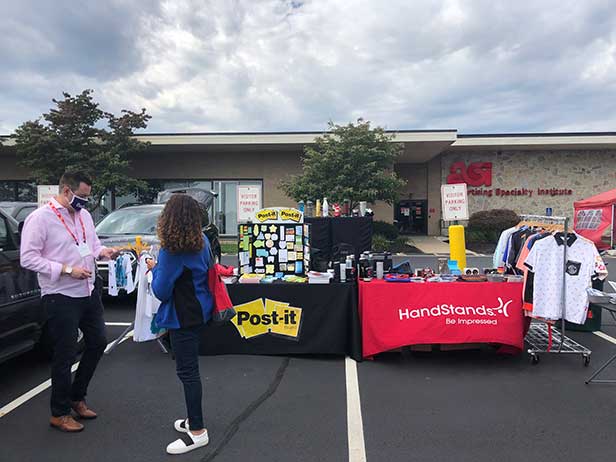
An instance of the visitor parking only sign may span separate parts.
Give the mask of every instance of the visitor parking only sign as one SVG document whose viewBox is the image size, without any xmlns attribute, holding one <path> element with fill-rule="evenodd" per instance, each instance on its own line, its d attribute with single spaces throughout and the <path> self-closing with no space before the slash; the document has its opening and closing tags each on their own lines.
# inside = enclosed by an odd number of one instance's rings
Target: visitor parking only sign
<svg viewBox="0 0 616 462">
<path fill-rule="evenodd" d="M 468 220 L 469 216 L 468 211 L 467 184 L 463 183 L 458 184 L 449 184 L 441 186 L 442 210 L 443 220 L 445 221 Z"/>
</svg>

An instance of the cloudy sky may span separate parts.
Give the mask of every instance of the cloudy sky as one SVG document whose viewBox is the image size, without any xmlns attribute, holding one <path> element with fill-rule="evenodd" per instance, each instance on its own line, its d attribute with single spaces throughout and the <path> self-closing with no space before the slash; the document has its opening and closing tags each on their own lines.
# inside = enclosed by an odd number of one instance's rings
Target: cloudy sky
<svg viewBox="0 0 616 462">
<path fill-rule="evenodd" d="M 616 131 L 616 9 L 611 0 L 425 0 L 169 0 L 105 0 L 101 1 L 37 0 L 2 0 L 0 31 L 0 134 L 8 134 L 23 121 L 39 117 L 63 91 L 74 93 L 91 87 L 103 109 L 114 112 L 145 107 L 153 117 L 147 132 L 324 130 L 329 119 L 341 124 L 362 117 L 390 129 L 457 129 L 462 133 L 562 131 Z"/>
</svg>

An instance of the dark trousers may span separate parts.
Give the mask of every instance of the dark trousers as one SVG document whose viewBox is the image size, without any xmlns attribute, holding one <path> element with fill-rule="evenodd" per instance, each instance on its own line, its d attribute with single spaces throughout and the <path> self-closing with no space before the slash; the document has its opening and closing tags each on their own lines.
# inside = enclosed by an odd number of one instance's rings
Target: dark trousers
<svg viewBox="0 0 616 462">
<path fill-rule="evenodd" d="M 102 302 L 99 291 L 94 290 L 91 297 L 75 298 L 57 294 L 43 296 L 43 303 L 48 315 L 48 331 L 53 349 L 53 354 L 51 378 L 52 383 L 51 404 L 51 412 L 53 416 L 61 416 L 70 414 L 71 406 L 71 401 L 79 401 L 84 399 L 87 393 L 88 385 L 107 344 Z M 72 381 L 71 367 L 76 359 L 77 353 L 78 327 L 84 335 L 85 349 L 74 379 Z"/>
<path fill-rule="evenodd" d="M 204 325 L 186 328 L 174 329 L 169 329 L 170 341 L 176 361 L 176 368 L 177 374 L 183 385 L 190 430 L 200 430 L 204 428 L 203 420 L 202 401 L 202 385 L 199 370 L 199 349 L 200 335 Z"/>
</svg>

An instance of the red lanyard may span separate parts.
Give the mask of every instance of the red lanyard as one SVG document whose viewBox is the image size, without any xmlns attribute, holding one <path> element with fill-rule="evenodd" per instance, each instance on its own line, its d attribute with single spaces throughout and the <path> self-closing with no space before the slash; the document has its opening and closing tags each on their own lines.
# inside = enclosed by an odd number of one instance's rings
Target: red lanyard
<svg viewBox="0 0 616 462">
<path fill-rule="evenodd" d="M 54 203 L 50 202 L 49 205 L 54 212 L 65 227 L 68 232 L 74 240 L 77 246 L 78 244 L 79 246 L 79 241 L 75 235 L 68 226 L 60 213 L 57 209 L 53 204 Z M 83 242 L 86 243 L 86 234 L 85 227 L 80 215 L 78 217 L 82 228 L 83 236 Z"/>
</svg>

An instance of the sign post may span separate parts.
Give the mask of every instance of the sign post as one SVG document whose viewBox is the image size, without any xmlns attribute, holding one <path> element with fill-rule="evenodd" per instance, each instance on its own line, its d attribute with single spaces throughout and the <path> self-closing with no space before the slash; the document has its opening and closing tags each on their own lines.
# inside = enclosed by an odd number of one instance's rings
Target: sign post
<svg viewBox="0 0 616 462">
<path fill-rule="evenodd" d="M 254 185 L 237 185 L 237 223 L 245 223 L 253 220 L 256 212 L 262 208 L 261 201 L 261 187 Z"/>
<path fill-rule="evenodd" d="M 467 184 L 464 183 L 441 185 L 442 208 L 443 218 L 444 221 L 452 221 L 457 223 L 458 220 L 468 220 L 469 216 L 468 211 Z M 463 270 L 466 265 L 466 253 L 465 244 L 464 227 L 456 224 L 449 227 L 450 259 L 457 261 L 460 270 Z"/>
<path fill-rule="evenodd" d="M 45 205 L 54 197 L 59 194 L 59 185 L 37 185 L 37 197 L 38 207 Z"/>
</svg>

